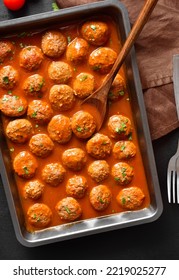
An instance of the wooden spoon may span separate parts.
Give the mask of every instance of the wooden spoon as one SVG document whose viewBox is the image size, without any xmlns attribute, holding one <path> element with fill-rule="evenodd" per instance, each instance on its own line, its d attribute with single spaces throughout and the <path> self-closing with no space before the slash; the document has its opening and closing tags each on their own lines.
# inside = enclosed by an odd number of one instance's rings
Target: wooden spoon
<svg viewBox="0 0 179 280">
<path fill-rule="evenodd" d="M 97 127 L 98 131 L 101 127 L 103 123 L 105 117 L 107 104 L 108 93 L 111 87 L 111 85 L 115 77 L 127 56 L 133 45 L 138 37 L 149 17 L 151 13 L 158 1 L 159 0 L 147 0 L 138 17 L 131 31 L 122 48 L 112 69 L 103 83 L 100 87 L 82 102 L 82 106 L 86 105 L 86 109 L 91 111 L 91 109 L 94 111 L 94 115 L 96 115 Z"/>
</svg>

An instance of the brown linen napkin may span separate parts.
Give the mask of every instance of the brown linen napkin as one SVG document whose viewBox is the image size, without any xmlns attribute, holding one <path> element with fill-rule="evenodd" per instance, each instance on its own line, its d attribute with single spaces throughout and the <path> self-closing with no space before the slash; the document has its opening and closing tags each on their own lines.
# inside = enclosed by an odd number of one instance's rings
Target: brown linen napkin
<svg viewBox="0 0 179 280">
<path fill-rule="evenodd" d="M 178 127 L 179 125 L 176 112 L 176 107 L 173 93 L 172 72 L 172 55 L 179 53 L 179 0 L 159 0 L 158 3 L 135 45 L 140 75 L 144 94 L 144 98 L 148 117 L 151 136 L 153 140 L 158 138 L 170 132 Z M 145 0 L 132 1 L 130 0 L 121 0 L 128 10 L 131 23 L 132 25 L 134 23 L 141 9 L 145 2 Z M 57 0 L 61 7 L 67 7 L 94 2 L 99 2 L 95 0 Z"/>
</svg>

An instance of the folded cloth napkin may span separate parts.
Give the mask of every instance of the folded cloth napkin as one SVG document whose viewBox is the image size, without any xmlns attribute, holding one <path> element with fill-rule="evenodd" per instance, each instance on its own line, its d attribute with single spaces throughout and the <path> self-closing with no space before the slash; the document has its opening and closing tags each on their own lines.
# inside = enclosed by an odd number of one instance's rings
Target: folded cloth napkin
<svg viewBox="0 0 179 280">
<path fill-rule="evenodd" d="M 146 24 L 135 45 L 138 65 L 143 89 L 151 136 L 153 140 L 165 135 L 178 127 L 179 123 L 176 112 L 176 106 L 173 93 L 172 70 L 172 55 L 179 53 L 179 0 L 159 0 L 149 20 Z M 145 0 L 132 1 L 130 0 L 121 0 L 128 10 L 131 23 L 132 25 L 134 23 L 141 9 L 145 2 Z M 95 0 L 57 0 L 59 6 L 63 8 L 93 2 L 99 2 Z"/>
</svg>

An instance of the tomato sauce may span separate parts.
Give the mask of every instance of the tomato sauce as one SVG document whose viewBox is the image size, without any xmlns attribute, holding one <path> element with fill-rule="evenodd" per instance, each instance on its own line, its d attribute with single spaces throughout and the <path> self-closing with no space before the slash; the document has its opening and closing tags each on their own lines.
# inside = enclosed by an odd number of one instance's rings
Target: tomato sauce
<svg viewBox="0 0 179 280">
<path fill-rule="evenodd" d="M 85 198 L 77 199 L 81 206 L 82 210 L 82 215 L 79 220 L 83 220 L 102 216 L 115 214 L 124 211 L 116 201 L 116 196 L 123 187 L 116 184 L 114 178 L 110 175 L 102 184 L 108 186 L 112 193 L 112 201 L 106 210 L 100 212 L 95 210 L 90 203 L 89 198 L 89 193 L 92 188 L 98 184 L 92 180 L 87 171 L 88 167 L 95 159 L 87 154 L 87 162 L 83 169 L 78 172 L 67 170 L 64 181 L 56 187 L 53 187 L 44 183 L 45 189 L 41 198 L 36 201 L 29 199 L 25 199 L 23 190 L 25 184 L 28 180 L 23 179 L 14 174 L 25 218 L 25 225 L 28 231 L 32 232 L 36 229 L 28 223 L 26 215 L 29 207 L 35 203 L 44 203 L 49 206 L 53 214 L 52 223 L 48 226 L 54 226 L 67 223 L 61 220 L 56 211 L 55 207 L 58 201 L 67 196 L 65 189 L 68 179 L 76 174 L 82 175 L 87 179 L 88 185 L 88 189 Z M 31 75 L 37 73 L 44 77 L 46 90 L 40 99 L 49 102 L 48 96 L 50 88 L 55 84 L 49 79 L 47 69 L 52 60 L 58 60 L 66 62 L 65 54 L 58 59 L 49 58 L 45 56 L 41 66 L 38 70 L 30 72 L 26 71 L 19 66 L 19 53 L 25 45 L 33 45 L 41 47 L 42 30 L 37 32 L 26 32 L 7 38 L 14 44 L 14 53 L 10 59 L 4 62 L 2 66 L 11 65 L 19 72 L 19 81 L 17 86 L 12 90 L 12 94 L 24 97 L 24 93 L 22 89 L 22 85 L 26 78 Z M 126 161 L 134 168 L 134 179 L 125 187 L 132 186 L 139 186 L 145 195 L 145 200 L 140 208 L 146 208 L 150 203 L 150 198 L 144 169 L 136 132 L 135 124 L 133 118 L 130 101 L 126 86 L 125 94 L 116 102 L 109 102 L 106 121 L 99 132 L 109 136 L 107 125 L 108 118 L 115 114 L 122 114 L 126 116 L 131 120 L 133 129 L 132 134 L 132 140 L 137 148 L 136 156 Z M 41 181 L 41 173 L 44 166 L 49 163 L 57 162 L 61 162 L 62 153 L 67 149 L 77 147 L 86 150 L 86 144 L 87 140 L 80 140 L 73 134 L 71 140 L 65 144 L 59 144 L 54 142 L 55 147 L 51 154 L 45 158 L 36 157 L 38 164 L 38 168 L 35 175 L 31 180 L 37 179 Z M 110 38 L 105 46 L 110 47 L 119 54 L 121 47 L 121 43 L 117 29 L 113 20 L 105 18 L 110 30 Z M 90 69 L 87 62 L 83 63 L 75 66 L 71 64 L 73 71 L 73 76 L 75 77 L 82 72 L 88 72 L 95 76 L 95 89 L 99 87 L 106 76 Z M 75 24 L 69 24 L 69 26 L 60 26 L 60 30 L 66 37 L 70 41 L 79 35 L 79 23 Z M 22 144 L 15 144 L 7 139 L 8 146 L 11 156 L 12 162 L 16 155 L 21 151 L 29 150 L 28 143 Z M 61 113 L 71 118 L 74 113 L 82 109 L 80 100 L 76 97 L 75 106 L 71 109 Z M 40 133 L 47 133 L 47 125 L 37 125 L 31 120 L 35 134 Z M 109 157 L 105 159 L 108 163 L 111 169 L 114 164 L 118 162 L 111 153 Z M 4 129 L 12 118 L 2 116 Z M 119 73 L 121 74 L 127 86 L 127 79 L 125 75 L 124 67 L 122 67 Z M 38 98 L 27 95 L 25 96 L 28 102 Z M 90 45 L 89 54 L 98 47 Z M 0 95 L 7 94 L 7 90 L 1 89 Z M 69 86 L 73 87 L 73 78 L 68 83 Z M 54 116 L 62 112 L 54 111 Z M 117 140 L 111 139 L 113 146 Z M 94 110 L 90 112 L 94 117 Z M 25 115 L 20 118 L 25 118 Z"/>
</svg>

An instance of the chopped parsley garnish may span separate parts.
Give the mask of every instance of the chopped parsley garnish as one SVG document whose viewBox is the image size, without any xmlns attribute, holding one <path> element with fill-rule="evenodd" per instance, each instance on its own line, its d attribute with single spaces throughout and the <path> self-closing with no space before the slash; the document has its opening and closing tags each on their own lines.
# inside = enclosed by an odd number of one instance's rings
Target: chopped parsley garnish
<svg viewBox="0 0 179 280">
<path fill-rule="evenodd" d="M 126 147 L 125 145 L 122 145 L 120 149 L 122 151 L 124 151 Z"/>
<path fill-rule="evenodd" d="M 115 182 L 116 181 L 120 181 L 120 178 L 118 177 L 114 177 Z"/>
<path fill-rule="evenodd" d="M 117 127 L 115 131 L 119 134 L 125 131 L 126 127 L 126 123 L 124 122 L 122 122 L 120 127 Z"/>
<path fill-rule="evenodd" d="M 99 197 L 98 200 L 101 204 L 105 204 L 105 202 L 102 197 Z"/>
<path fill-rule="evenodd" d="M 28 167 L 24 166 L 26 167 L 23 167 L 24 172 L 27 176 L 29 173 Z"/>
<path fill-rule="evenodd" d="M 82 132 L 84 130 L 79 126 L 78 125 L 76 129 L 78 132 Z"/>
<path fill-rule="evenodd" d="M 121 201 L 123 205 L 127 202 L 126 201 L 125 197 L 122 197 Z"/>
<path fill-rule="evenodd" d="M 17 111 L 20 112 L 21 112 L 25 109 L 23 108 L 25 107 L 22 106 L 18 107 Z"/>
<path fill-rule="evenodd" d="M 64 206 L 65 210 L 68 214 L 72 214 L 71 213 L 70 209 L 66 206 Z"/>
<path fill-rule="evenodd" d="M 5 84 L 9 84 L 9 77 L 8 76 L 4 76 L 3 79 L 3 83 Z"/>
<path fill-rule="evenodd" d="M 121 171 L 123 178 L 125 178 L 127 174 L 126 173 L 126 168 L 122 167 L 121 170 Z"/>
<path fill-rule="evenodd" d="M 58 11 L 60 9 L 56 3 L 54 1 L 52 4 L 52 10 L 54 11 Z"/>
<path fill-rule="evenodd" d="M 37 111 L 34 111 L 31 116 L 33 118 L 35 118 L 37 115 Z"/>
<path fill-rule="evenodd" d="M 68 45 L 71 41 L 71 37 L 69 36 L 67 36 L 67 39 Z"/>
<path fill-rule="evenodd" d="M 90 27 L 94 32 L 97 28 L 96 26 L 91 24 Z"/>
<path fill-rule="evenodd" d="M 93 68 L 94 71 L 99 71 L 101 67 L 100 65 L 95 65 Z"/>
<path fill-rule="evenodd" d="M 124 94 L 124 91 L 122 90 L 117 93 L 121 96 L 125 95 Z"/>
<path fill-rule="evenodd" d="M 80 79 L 80 81 L 85 81 L 88 77 L 88 75 L 83 75 Z"/>
</svg>

